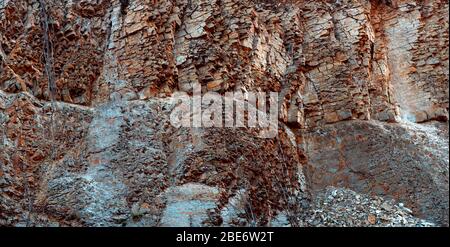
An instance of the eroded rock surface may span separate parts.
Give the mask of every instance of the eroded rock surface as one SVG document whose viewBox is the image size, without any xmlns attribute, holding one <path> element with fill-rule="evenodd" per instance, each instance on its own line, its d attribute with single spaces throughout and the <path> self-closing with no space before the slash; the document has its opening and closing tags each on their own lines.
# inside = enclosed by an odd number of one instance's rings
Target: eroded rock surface
<svg viewBox="0 0 450 247">
<path fill-rule="evenodd" d="M 449 32 L 448 1 L 444 0 L 341 0 L 337 1 L 201 0 L 95 0 L 32 0 L 20 1 L 0 0 L 0 225 L 17 226 L 34 225 L 121 226 L 228 226 L 272 225 L 277 226 L 352 225 L 409 226 L 448 225 L 449 158 L 448 154 Z M 195 83 L 202 85 L 203 90 L 223 94 L 234 91 L 279 92 L 279 128 L 277 138 L 260 139 L 256 128 L 175 128 L 169 121 L 170 112 L 175 106 L 169 97 L 176 91 L 190 92 Z M 339 194 L 338 205 L 352 213 L 341 215 L 329 207 L 337 202 L 330 195 Z M 330 186 L 346 188 L 326 189 Z M 367 210 L 358 205 L 369 205 Z"/>
</svg>

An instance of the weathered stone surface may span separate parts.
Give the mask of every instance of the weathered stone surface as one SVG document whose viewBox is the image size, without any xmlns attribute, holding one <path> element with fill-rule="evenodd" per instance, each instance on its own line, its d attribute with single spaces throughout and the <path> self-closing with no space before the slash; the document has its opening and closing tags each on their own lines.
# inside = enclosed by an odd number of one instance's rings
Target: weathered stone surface
<svg viewBox="0 0 450 247">
<path fill-rule="evenodd" d="M 448 222 L 448 195 L 449 185 L 448 126 L 433 122 L 421 125 L 412 123 L 390 124 L 378 122 L 356 121 L 352 122 L 344 122 L 318 129 L 302 133 L 303 141 L 302 146 L 307 157 L 306 173 L 313 195 L 330 185 L 348 188 L 358 192 L 393 199 L 403 203 L 413 210 L 415 215 L 433 222 Z"/>
<path fill-rule="evenodd" d="M 265 225 L 284 226 L 315 225 L 314 211 L 328 186 L 345 187 L 362 194 L 396 200 L 411 208 L 413 215 L 439 225 L 448 225 L 449 164 L 448 159 L 449 57 L 448 0 L 419 1 L 415 0 L 382 1 L 376 0 L 305 1 L 301 0 L 272 1 L 268 0 L 132 0 L 86 0 L 74 1 L 40 0 L 18 1 L 0 0 L 0 225 L 153 226 L 181 225 L 234 226 Z M 273 139 L 258 139 L 257 130 L 248 128 L 175 128 L 169 124 L 169 114 L 174 105 L 167 97 L 178 91 L 190 92 L 194 83 L 201 83 L 203 90 L 222 94 L 233 91 L 274 91 L 280 94 L 279 135 Z M 323 207 L 331 221 L 320 222 L 316 225 L 429 225 L 407 215 L 402 222 L 395 221 L 395 214 L 402 214 L 393 205 L 386 222 L 381 222 L 375 212 L 381 205 L 370 203 L 375 211 L 353 210 L 354 192 L 338 189 L 356 217 L 340 217 Z M 46 33 L 51 50 L 44 49 Z"/>
<path fill-rule="evenodd" d="M 173 128 L 169 122 L 169 114 L 174 104 L 164 99 L 153 99 L 146 101 L 128 101 L 112 102 L 93 108 L 58 103 L 54 116 L 54 136 L 49 138 L 44 134 L 51 115 L 43 111 L 50 103 L 41 103 L 25 93 L 11 95 L 2 94 L 2 101 L 6 106 L 6 112 L 10 112 L 0 158 L 2 162 L 1 215 L 2 224 L 11 225 L 47 225 L 56 222 L 62 225 L 111 226 L 132 225 L 158 226 L 177 225 L 220 225 L 221 221 L 215 216 L 235 193 L 243 189 L 247 191 L 246 207 L 254 208 L 255 224 L 264 225 L 270 220 L 270 216 L 287 207 L 294 208 L 308 202 L 308 195 L 305 188 L 305 180 L 296 148 L 283 132 L 283 140 L 257 138 L 255 129 L 229 130 Z M 13 129 L 26 130 L 32 120 L 38 121 L 33 132 L 8 132 Z M 282 199 L 282 193 L 294 197 L 296 203 Z M 25 111 L 11 111 L 19 106 Z M 39 212 L 48 217 L 41 220 Z M 71 122 L 67 118 L 75 118 L 79 120 Z M 192 212 L 183 213 L 182 209 Z M 227 139 L 219 138 L 226 135 Z"/>
<path fill-rule="evenodd" d="M 350 227 L 354 226 L 363 227 L 377 226 L 390 227 L 431 227 L 436 226 L 432 223 L 416 218 L 411 215 L 412 211 L 401 203 L 396 205 L 393 201 L 388 200 L 378 197 L 370 197 L 356 193 L 347 189 L 339 189 L 330 187 L 318 195 L 317 201 L 306 221 L 309 226 L 322 227 L 326 226 L 333 227 Z"/>
</svg>

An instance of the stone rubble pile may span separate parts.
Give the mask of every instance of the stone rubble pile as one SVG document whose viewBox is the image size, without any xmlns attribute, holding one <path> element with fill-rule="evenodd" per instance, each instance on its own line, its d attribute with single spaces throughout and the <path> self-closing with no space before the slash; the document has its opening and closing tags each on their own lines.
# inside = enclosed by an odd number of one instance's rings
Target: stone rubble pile
<svg viewBox="0 0 450 247">
<path fill-rule="evenodd" d="M 449 161 L 448 157 L 449 85 L 449 0 L 316 0 L 84 0 L 72 1 L 50 0 L 0 0 L 0 225 L 133 226 L 187 225 L 191 226 L 308 225 L 421 226 L 449 224 Z M 202 85 L 203 92 L 213 91 L 222 95 L 231 92 L 277 92 L 279 96 L 278 136 L 271 139 L 261 139 L 254 128 L 173 128 L 168 119 L 174 106 L 168 98 L 178 91 L 191 92 L 193 83 Z M 46 76 L 44 55 L 53 55 L 54 90 Z M 304 220 L 310 210 L 315 210 L 310 219 Z M 329 186 L 353 190 L 329 189 L 323 194 Z M 44 50 L 44 43 L 51 46 L 51 51 Z M 379 196 L 371 200 L 364 195 Z M 54 92 L 56 101 L 49 102 Z"/>
<path fill-rule="evenodd" d="M 411 210 L 405 207 L 403 203 L 398 203 L 378 197 L 372 197 L 357 193 L 351 190 L 340 188 L 328 187 L 324 192 L 320 193 L 317 197 L 310 216 L 306 219 L 306 224 L 310 226 L 321 227 L 327 226 L 336 227 L 370 226 L 385 227 L 431 227 L 436 225 L 434 224 L 414 217 Z"/>
</svg>

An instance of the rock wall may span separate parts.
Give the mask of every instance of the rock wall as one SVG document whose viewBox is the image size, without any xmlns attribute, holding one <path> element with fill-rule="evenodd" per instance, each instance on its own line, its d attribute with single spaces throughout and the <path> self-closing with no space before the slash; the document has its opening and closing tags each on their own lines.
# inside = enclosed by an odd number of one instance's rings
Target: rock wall
<svg viewBox="0 0 450 247">
<path fill-rule="evenodd" d="M 317 212 L 329 210 L 320 206 L 322 191 L 329 186 L 342 187 L 364 194 L 403 203 L 412 210 L 411 215 L 437 224 L 448 225 L 449 163 L 448 159 L 449 55 L 448 1 L 442 0 L 324 0 L 320 1 L 220 0 L 24 0 L 18 1 L 0 0 L 0 225 L 167 226 L 289 225 L 293 226 L 328 225 L 327 221 L 317 222 Z M 169 96 L 178 91 L 191 92 L 194 83 L 201 84 L 203 90 L 223 94 L 234 91 L 278 91 L 280 110 L 278 136 L 273 139 L 259 139 L 254 128 L 175 128 L 169 124 L 169 115 L 174 106 Z M 367 221 L 339 216 L 339 222 L 347 220 L 349 225 L 399 225 L 391 218 L 367 212 Z M 414 225 L 418 221 L 405 220 L 403 225 Z M 399 213 L 390 207 L 382 211 Z"/>
</svg>

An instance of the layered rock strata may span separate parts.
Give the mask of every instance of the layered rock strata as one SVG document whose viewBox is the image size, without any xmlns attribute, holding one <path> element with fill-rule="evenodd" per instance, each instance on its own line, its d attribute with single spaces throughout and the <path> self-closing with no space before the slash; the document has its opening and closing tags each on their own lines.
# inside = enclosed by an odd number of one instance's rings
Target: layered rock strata
<svg viewBox="0 0 450 247">
<path fill-rule="evenodd" d="M 448 95 L 449 55 L 448 0 L 324 0 L 320 1 L 218 0 L 26 0 L 20 1 L 0 0 L 0 225 L 17 226 L 69 225 L 88 226 L 232 226 L 400 225 L 415 226 L 448 225 L 449 158 L 448 153 Z M 197 82 L 205 92 L 279 92 L 278 137 L 270 139 L 258 138 L 258 128 L 176 128 L 169 123 L 170 113 L 176 105 L 169 97 L 179 91 L 190 92 Z M 327 198 L 331 192 L 346 203 L 337 204 L 352 213 L 340 216 L 327 206 L 336 200 Z M 349 201 L 358 202 L 357 195 L 372 209 L 362 210 Z M 347 188 L 330 190 L 329 186 Z"/>
</svg>

